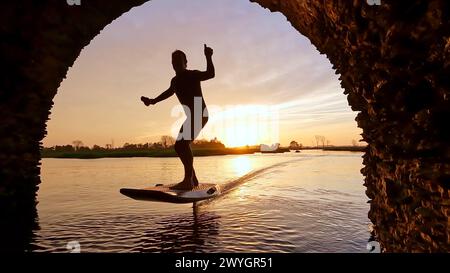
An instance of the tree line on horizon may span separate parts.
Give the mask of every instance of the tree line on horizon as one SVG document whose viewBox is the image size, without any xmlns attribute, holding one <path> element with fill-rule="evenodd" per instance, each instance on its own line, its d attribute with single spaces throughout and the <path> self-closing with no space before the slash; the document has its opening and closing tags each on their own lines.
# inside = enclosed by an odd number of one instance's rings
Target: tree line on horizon
<svg viewBox="0 0 450 273">
<path fill-rule="evenodd" d="M 159 142 L 152 142 L 135 144 L 131 143 L 126 143 L 120 147 L 113 147 L 112 144 L 107 144 L 103 147 L 96 144 L 91 147 L 85 146 L 83 142 L 79 140 L 72 141 L 72 144 L 62 145 L 57 145 L 50 147 L 43 147 L 42 150 L 44 152 L 84 152 L 97 151 L 95 152 L 104 151 L 126 151 L 149 150 L 158 150 L 169 149 L 173 148 L 176 140 L 171 136 L 164 135 Z M 202 139 L 193 141 L 192 146 L 195 148 L 211 148 L 222 149 L 226 146 L 216 138 L 210 140 Z"/>
<path fill-rule="evenodd" d="M 72 144 L 62 145 L 57 145 L 50 147 L 43 147 L 42 152 L 87 152 L 118 151 L 132 151 L 155 150 L 164 150 L 173 148 L 176 140 L 172 136 L 162 135 L 159 142 L 151 142 L 134 144 L 126 142 L 122 147 L 115 147 L 111 144 L 107 144 L 103 147 L 96 144 L 91 147 L 87 146 L 80 140 L 76 140 L 72 141 Z M 316 143 L 312 146 L 306 146 L 294 140 L 291 141 L 288 148 L 292 150 L 299 150 L 305 148 L 321 148 L 330 147 L 330 141 L 323 136 L 317 135 L 315 137 Z M 199 148 L 222 149 L 226 148 L 222 142 L 216 138 L 214 138 L 209 140 L 203 139 L 193 141 L 192 146 L 194 148 Z M 352 147 L 360 147 L 357 141 L 352 139 Z"/>
</svg>

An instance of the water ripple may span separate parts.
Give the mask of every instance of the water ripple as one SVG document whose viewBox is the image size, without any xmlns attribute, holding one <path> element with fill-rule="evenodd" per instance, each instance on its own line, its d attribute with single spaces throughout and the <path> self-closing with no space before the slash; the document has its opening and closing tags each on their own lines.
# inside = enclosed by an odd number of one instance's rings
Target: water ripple
<svg viewBox="0 0 450 273">
<path fill-rule="evenodd" d="M 117 190 L 132 176 L 137 181 L 139 177 L 145 178 L 149 172 L 156 175 L 155 181 L 173 182 L 173 174 L 180 167 L 174 159 L 134 159 L 83 161 L 76 161 L 79 170 L 74 174 L 69 174 L 74 162 L 53 160 L 43 163 L 43 179 L 39 199 L 39 229 L 33 233 L 33 252 L 67 252 L 67 242 L 79 241 L 82 252 L 298 252 L 364 252 L 369 235 L 367 214 L 368 208 L 360 174 L 361 158 L 357 156 L 338 154 L 338 161 L 331 152 L 324 155 L 293 154 L 265 156 L 261 155 L 247 156 L 252 168 L 247 174 L 239 177 L 232 167 L 236 158 L 242 161 L 241 156 L 222 156 L 196 159 L 196 164 L 204 167 L 198 171 L 211 179 L 216 178 L 226 192 L 222 197 L 192 205 L 178 205 L 135 201 L 118 194 Z M 92 187 L 91 178 L 94 171 L 96 176 L 96 185 Z M 59 186 L 59 181 L 65 181 L 64 187 Z M 158 170 L 162 165 L 165 169 L 164 173 Z M 127 174 L 122 173 L 124 169 L 129 170 Z M 146 186 L 146 182 L 136 186 Z"/>
</svg>

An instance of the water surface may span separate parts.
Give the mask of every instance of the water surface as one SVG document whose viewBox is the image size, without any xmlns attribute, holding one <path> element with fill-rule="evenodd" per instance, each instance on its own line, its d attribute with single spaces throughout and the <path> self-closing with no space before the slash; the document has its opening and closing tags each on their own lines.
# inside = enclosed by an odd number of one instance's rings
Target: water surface
<svg viewBox="0 0 450 273">
<path fill-rule="evenodd" d="M 35 251 L 67 252 L 67 242 L 78 241 L 82 252 L 365 252 L 369 236 L 369 222 L 367 215 L 369 208 L 360 170 L 362 166 L 362 153 L 341 152 L 304 151 L 299 153 L 213 156 L 195 158 L 196 171 L 200 181 L 218 183 L 231 190 L 226 194 L 211 201 L 201 202 L 196 205 L 136 201 L 120 194 L 119 189 L 123 187 L 145 187 L 160 183 L 167 184 L 181 181 L 183 172 L 178 158 L 140 158 L 70 159 L 42 159 L 42 178 L 38 198 L 39 229 L 35 231 L 32 244 Z"/>
</svg>

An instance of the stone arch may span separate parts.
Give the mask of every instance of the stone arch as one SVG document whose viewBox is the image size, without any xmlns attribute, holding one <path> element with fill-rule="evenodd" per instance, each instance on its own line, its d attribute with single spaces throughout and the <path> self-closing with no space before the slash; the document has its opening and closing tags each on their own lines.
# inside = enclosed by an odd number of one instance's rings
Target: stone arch
<svg viewBox="0 0 450 273">
<path fill-rule="evenodd" d="M 377 237 L 385 251 L 446 251 L 450 250 L 449 227 L 449 202 L 450 154 L 445 116 L 449 111 L 450 40 L 449 3 L 445 0 L 423 0 L 405 1 L 383 0 L 381 5 L 370 5 L 364 0 L 319 1 L 315 0 L 251 0 L 272 11 L 282 12 L 290 23 L 302 34 L 309 38 L 320 52 L 327 55 L 340 77 L 341 83 L 352 109 L 359 112 L 356 119 L 363 132 L 363 138 L 369 145 L 365 152 L 362 172 L 365 177 L 366 194 L 371 199 L 369 217 L 374 224 Z M 40 142 L 46 134 L 46 123 L 59 85 L 83 48 L 108 24 L 133 7 L 143 4 L 148 0 L 111 1 L 91 0 L 82 2 L 81 6 L 69 6 L 66 1 L 52 0 L 44 3 L 27 1 L 3 4 L 0 12 L 2 20 L 0 61 L 4 67 L 0 93 L 0 198 L 2 223 L 1 234 L 14 233 L 23 240 L 29 233 L 30 222 L 36 214 L 35 199 L 39 181 Z M 11 243 L 17 244 L 16 236 L 8 236 Z"/>
</svg>

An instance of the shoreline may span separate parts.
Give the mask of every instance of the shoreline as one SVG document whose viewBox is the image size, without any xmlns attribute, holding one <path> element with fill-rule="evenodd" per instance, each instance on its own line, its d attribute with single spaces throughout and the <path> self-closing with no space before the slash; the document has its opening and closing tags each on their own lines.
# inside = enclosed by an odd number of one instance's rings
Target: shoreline
<svg viewBox="0 0 450 273">
<path fill-rule="evenodd" d="M 327 151 L 341 151 L 358 152 L 363 152 L 366 150 L 367 146 L 338 146 L 334 147 L 326 147 L 322 148 L 322 150 Z"/>
<path fill-rule="evenodd" d="M 119 150 L 115 151 L 94 151 L 66 152 L 41 152 L 41 158 L 62 158 L 85 159 L 112 158 L 121 158 L 144 157 L 154 157 L 158 158 L 173 157 L 178 157 L 174 149 L 166 149 L 162 150 L 153 150 L 131 151 L 123 151 Z M 195 157 L 212 156 L 226 155 L 243 154 L 252 154 L 259 151 L 259 149 L 233 148 L 226 148 L 224 149 L 193 149 L 192 152 Z"/>
<path fill-rule="evenodd" d="M 57 152 L 56 151 L 50 152 L 41 152 L 41 158 L 84 159 L 116 158 L 150 157 L 160 158 L 173 157 L 178 157 L 174 149 L 165 149 L 163 150 L 154 150 L 132 151 L 123 151 L 119 150 L 115 151 L 103 151 Z M 194 157 L 215 156 L 230 155 L 253 154 L 258 153 L 267 154 L 271 154 L 291 152 L 295 152 L 297 150 L 291 150 L 288 148 L 280 148 L 275 151 L 261 152 L 259 148 L 225 148 L 223 149 L 193 149 L 193 153 Z M 313 148 L 307 148 L 299 149 L 299 151 L 306 150 L 338 151 L 361 152 L 365 151 L 365 146 L 360 147 L 336 146 L 337 147 Z"/>
</svg>

